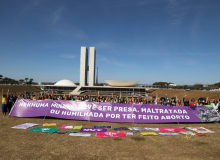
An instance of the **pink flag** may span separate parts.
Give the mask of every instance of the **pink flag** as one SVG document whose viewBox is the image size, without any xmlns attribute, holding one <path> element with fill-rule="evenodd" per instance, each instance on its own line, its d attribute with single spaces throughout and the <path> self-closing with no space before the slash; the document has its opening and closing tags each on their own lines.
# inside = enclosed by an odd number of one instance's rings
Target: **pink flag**
<svg viewBox="0 0 220 160">
<path fill-rule="evenodd" d="M 188 132 L 186 130 L 179 128 L 160 128 L 158 129 L 162 132 Z"/>
<path fill-rule="evenodd" d="M 59 128 L 62 129 L 73 129 L 75 127 L 71 125 L 63 125 Z"/>
<path fill-rule="evenodd" d="M 126 137 L 126 136 L 125 132 L 97 132 L 96 135 L 96 137 Z"/>
</svg>

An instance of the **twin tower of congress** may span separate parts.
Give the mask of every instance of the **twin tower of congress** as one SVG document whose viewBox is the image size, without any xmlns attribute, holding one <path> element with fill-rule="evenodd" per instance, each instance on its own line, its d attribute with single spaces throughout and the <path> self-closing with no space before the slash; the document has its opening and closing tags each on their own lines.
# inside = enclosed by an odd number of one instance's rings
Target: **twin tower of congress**
<svg viewBox="0 0 220 160">
<path fill-rule="evenodd" d="M 95 82 L 95 72 L 96 56 L 96 52 L 95 47 L 90 47 L 89 50 L 89 66 L 88 63 L 88 51 L 87 47 L 81 47 L 80 65 L 80 86 L 86 86 L 87 84 L 87 73 L 89 70 L 89 79 L 88 86 L 94 86 Z"/>
</svg>

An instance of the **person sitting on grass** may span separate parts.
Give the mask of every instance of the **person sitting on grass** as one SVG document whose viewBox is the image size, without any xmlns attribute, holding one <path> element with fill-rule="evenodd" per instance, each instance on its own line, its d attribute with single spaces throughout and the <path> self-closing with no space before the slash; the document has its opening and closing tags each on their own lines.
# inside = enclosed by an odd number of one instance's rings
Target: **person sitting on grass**
<svg viewBox="0 0 220 160">
<path fill-rule="evenodd" d="M 9 91 L 8 89 L 7 95 L 4 94 L 4 90 L 2 90 L 2 110 L 3 116 L 6 116 L 7 112 L 7 99 Z"/>
</svg>

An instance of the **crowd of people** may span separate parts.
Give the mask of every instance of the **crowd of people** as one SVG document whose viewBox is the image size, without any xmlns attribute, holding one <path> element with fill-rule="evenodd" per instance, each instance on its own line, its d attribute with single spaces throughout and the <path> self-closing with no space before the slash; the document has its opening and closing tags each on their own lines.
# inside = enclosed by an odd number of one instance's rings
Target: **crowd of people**
<svg viewBox="0 0 220 160">
<path fill-rule="evenodd" d="M 37 93 L 34 92 L 30 94 L 21 94 L 18 98 L 15 91 L 13 94 L 9 94 L 9 90 L 8 89 L 7 94 L 4 94 L 4 90 L 2 90 L 2 110 L 3 116 L 6 116 L 7 112 L 10 113 L 11 109 L 13 105 L 16 101 L 17 99 L 38 100 L 63 100 L 78 101 L 99 102 L 121 103 L 128 104 L 147 104 L 152 105 L 173 106 L 190 106 L 188 107 L 202 106 L 213 107 L 220 115 L 220 98 L 219 101 L 215 99 L 212 103 L 209 99 L 209 97 L 205 98 L 201 98 L 196 101 L 193 97 L 190 102 L 186 97 L 181 100 L 176 96 L 169 99 L 166 94 L 166 97 L 160 97 L 159 99 L 158 95 L 149 97 L 145 97 L 141 96 L 136 97 L 130 96 L 132 97 L 125 96 L 123 97 L 120 92 L 120 95 L 113 96 L 112 92 L 111 96 L 105 95 L 105 96 L 97 94 L 98 95 L 92 96 L 90 91 L 90 95 L 76 96 L 76 97 L 72 95 L 63 93 L 63 95 L 59 94 L 55 91 L 48 91 L 46 94 L 45 92 Z"/>
</svg>

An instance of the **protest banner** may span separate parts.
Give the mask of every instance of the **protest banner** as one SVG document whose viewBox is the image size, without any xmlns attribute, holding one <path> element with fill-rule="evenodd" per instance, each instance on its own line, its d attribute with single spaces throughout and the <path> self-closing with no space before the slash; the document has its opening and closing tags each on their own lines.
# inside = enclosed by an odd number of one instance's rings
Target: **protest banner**
<svg viewBox="0 0 220 160">
<path fill-rule="evenodd" d="M 203 106 L 192 108 L 184 106 L 177 106 L 173 107 L 169 106 L 151 105 L 141 104 L 128 104 L 101 102 L 70 101 L 58 100 L 43 100 L 36 101 L 20 99 L 16 101 L 16 102 L 9 116 L 24 117 L 35 117 L 46 116 L 67 119 L 81 120 L 94 121 L 119 122 L 138 123 L 162 123 L 185 122 L 209 122 L 220 121 L 220 117 L 216 111 L 212 108 Z"/>
</svg>

